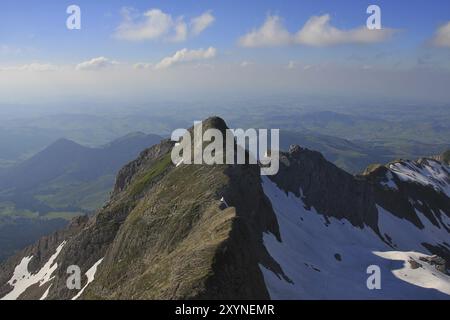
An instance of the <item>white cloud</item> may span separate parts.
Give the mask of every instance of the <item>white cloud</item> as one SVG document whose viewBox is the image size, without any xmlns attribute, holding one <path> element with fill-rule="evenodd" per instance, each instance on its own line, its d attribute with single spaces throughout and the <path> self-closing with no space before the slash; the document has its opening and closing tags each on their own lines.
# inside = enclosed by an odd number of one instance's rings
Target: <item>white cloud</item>
<svg viewBox="0 0 450 320">
<path fill-rule="evenodd" d="M 180 17 L 176 22 L 174 28 L 175 35 L 170 39 L 171 41 L 176 42 L 181 42 L 186 40 L 188 36 L 188 30 L 187 25 L 182 17 Z"/>
<path fill-rule="evenodd" d="M 81 63 L 76 66 L 76 70 L 82 71 L 85 70 L 98 70 L 103 69 L 120 64 L 116 61 L 114 61 L 104 57 L 98 57 Z"/>
<path fill-rule="evenodd" d="M 358 28 L 347 30 L 342 30 L 335 27 L 330 24 L 331 16 L 327 14 L 320 16 L 312 16 L 296 34 L 292 34 L 283 26 L 282 19 L 278 16 L 268 16 L 264 24 L 258 29 L 256 29 L 240 38 L 238 43 L 244 47 L 257 47 L 280 46 L 292 44 L 298 44 L 308 46 L 330 46 L 344 44 L 366 44 L 382 42 L 390 38 L 395 32 L 395 30 L 387 28 L 379 30 L 370 30 L 364 26 Z"/>
<path fill-rule="evenodd" d="M 298 64 L 294 61 L 289 61 L 288 65 L 287 66 L 288 69 L 295 69 L 297 65 Z"/>
<path fill-rule="evenodd" d="M 215 57 L 217 53 L 217 49 L 210 47 L 207 49 L 189 50 L 185 48 L 176 52 L 173 56 L 167 57 L 161 60 L 155 67 L 157 69 L 164 69 L 176 64 L 184 62 L 198 61 L 210 59 Z"/>
<path fill-rule="evenodd" d="M 124 8 L 122 11 L 123 20 L 116 30 L 115 37 L 122 40 L 135 41 L 151 40 L 162 39 L 173 42 L 179 42 L 187 40 L 190 34 L 194 36 L 198 35 L 211 25 L 215 19 L 210 10 L 197 17 L 191 19 L 189 26 L 185 21 L 183 16 L 175 18 L 159 9 L 151 9 L 142 14 L 137 13 L 134 9 Z"/>
<path fill-rule="evenodd" d="M 271 16 L 269 15 L 263 25 L 258 29 L 256 29 L 245 35 L 239 39 L 239 44 L 244 47 L 253 47 L 276 46 L 285 45 L 290 43 L 292 38 L 289 32 L 285 28 L 279 16 Z"/>
<path fill-rule="evenodd" d="M 440 47 L 450 47 L 450 21 L 438 28 L 432 40 L 432 44 L 435 46 Z"/>
<path fill-rule="evenodd" d="M 34 63 L 29 63 L 31 64 L 27 64 L 18 66 L 12 66 L 0 67 L 0 71 L 22 71 L 39 72 L 43 72 L 54 71 L 58 70 L 58 66 L 50 64 Z"/>
<path fill-rule="evenodd" d="M 117 29 L 115 35 L 117 38 L 125 40 L 136 41 L 156 39 L 161 37 L 169 32 L 173 25 L 173 20 L 171 16 L 158 9 L 152 9 L 146 12 L 142 15 L 135 14 L 133 10 L 126 8 L 122 9 L 123 20 Z"/>
<path fill-rule="evenodd" d="M 330 24 L 331 16 L 327 14 L 320 16 L 314 16 L 309 19 L 304 26 L 295 36 L 294 41 L 299 44 L 313 46 L 329 46 L 343 44 L 365 44 L 382 42 L 390 38 L 396 30 L 386 28 L 379 30 L 370 30 L 364 26 L 358 28 L 347 30 L 341 30 L 335 27 Z"/>
<path fill-rule="evenodd" d="M 198 35 L 214 23 L 215 19 L 215 18 L 211 13 L 211 11 L 207 11 L 201 15 L 192 19 L 190 23 L 191 25 L 192 30 L 192 34 L 197 35 Z"/>
</svg>

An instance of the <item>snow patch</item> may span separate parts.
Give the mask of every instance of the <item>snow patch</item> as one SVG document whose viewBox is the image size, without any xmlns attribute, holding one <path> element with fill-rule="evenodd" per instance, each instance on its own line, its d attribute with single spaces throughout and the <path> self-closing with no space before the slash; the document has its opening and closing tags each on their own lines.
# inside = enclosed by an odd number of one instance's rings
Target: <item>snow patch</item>
<svg viewBox="0 0 450 320">
<path fill-rule="evenodd" d="M 391 244 L 396 248 L 401 248 L 403 250 L 423 251 L 427 249 L 421 244 L 426 243 L 433 245 L 439 245 L 449 239 L 449 234 L 446 229 L 435 226 L 423 213 L 416 209 L 416 214 L 424 227 L 423 229 L 418 229 L 411 221 L 404 219 L 400 219 L 378 205 L 377 208 L 379 213 L 378 224 L 382 235 L 388 235 L 391 240 Z M 445 220 L 445 213 L 440 216 Z"/>
<path fill-rule="evenodd" d="M 50 290 L 50 289 L 52 285 L 50 285 L 44 293 L 40 299 L 40 300 L 44 300 L 48 297 Z"/>
<path fill-rule="evenodd" d="M 98 266 L 102 263 L 103 259 L 104 258 L 102 258 L 93 265 L 85 274 L 87 276 L 88 280 L 85 286 L 79 291 L 77 295 L 72 298 L 72 300 L 77 300 L 82 294 L 88 286 L 93 281 L 94 281 Z"/>
<path fill-rule="evenodd" d="M 405 182 L 411 182 L 420 184 L 426 186 L 431 186 L 436 190 L 442 192 L 450 198 L 450 181 L 449 177 L 450 167 L 435 160 L 427 159 L 419 163 L 411 161 L 404 161 L 390 164 L 389 169 L 401 180 Z"/>
<path fill-rule="evenodd" d="M 386 259 L 400 261 L 404 261 L 403 268 L 392 271 L 396 277 L 404 281 L 423 288 L 433 288 L 450 296 L 450 277 L 447 275 L 439 271 L 433 266 L 425 262 L 420 260 L 420 258 L 431 258 L 431 256 L 415 252 L 407 252 L 392 251 L 388 252 L 373 252 L 377 255 Z M 420 265 L 420 267 L 413 269 L 409 261 L 412 260 Z"/>
<path fill-rule="evenodd" d="M 55 261 L 62 249 L 66 243 L 64 240 L 58 247 L 55 252 L 44 265 L 36 274 L 31 274 L 28 270 L 28 266 L 33 257 L 34 256 L 24 257 L 16 268 L 12 277 L 7 283 L 12 286 L 13 290 L 7 294 L 2 298 L 0 300 L 15 300 L 19 298 L 28 288 L 34 285 L 39 283 L 40 287 L 45 284 L 49 282 L 53 279 L 52 275 L 57 269 L 58 265 Z"/>
<path fill-rule="evenodd" d="M 392 174 L 393 173 L 389 171 L 386 176 L 387 181 L 381 182 L 381 185 L 387 188 L 395 190 L 398 190 L 397 184 L 395 183 L 394 178 Z"/>
<path fill-rule="evenodd" d="M 450 228 L 450 217 L 448 217 L 442 210 L 438 210 L 440 211 L 440 215 L 442 223 L 445 227 Z"/>
</svg>

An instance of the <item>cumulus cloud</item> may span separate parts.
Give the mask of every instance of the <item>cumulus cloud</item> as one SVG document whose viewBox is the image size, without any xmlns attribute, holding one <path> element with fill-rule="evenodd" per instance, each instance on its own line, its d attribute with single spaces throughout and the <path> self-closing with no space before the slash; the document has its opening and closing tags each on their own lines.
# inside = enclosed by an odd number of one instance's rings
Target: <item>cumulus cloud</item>
<svg viewBox="0 0 450 320">
<path fill-rule="evenodd" d="M 290 34 L 285 28 L 280 17 L 278 16 L 271 16 L 269 15 L 262 26 L 241 37 L 239 40 L 239 44 L 244 47 L 264 47 L 285 45 L 290 43 L 292 38 Z"/>
<path fill-rule="evenodd" d="M 198 61 L 210 59 L 215 57 L 217 53 L 217 49 L 210 47 L 207 49 L 189 50 L 185 48 L 176 52 L 173 56 L 167 57 L 161 60 L 155 67 L 155 69 L 163 69 L 168 68 L 176 64 L 187 62 Z"/>
<path fill-rule="evenodd" d="M 175 18 L 159 9 L 151 9 L 141 14 L 132 9 L 124 8 L 122 11 L 123 20 L 117 28 L 115 33 L 115 37 L 122 40 L 135 41 L 152 40 L 161 39 L 174 42 L 179 42 L 187 40 L 190 34 L 195 36 L 200 34 L 214 22 L 214 16 L 208 11 L 199 16 L 192 19 L 189 25 L 186 23 L 183 16 Z"/>
<path fill-rule="evenodd" d="M 0 71 L 23 71 L 38 72 L 42 72 L 55 71 L 59 69 L 56 65 L 50 64 L 35 63 L 31 63 L 29 64 L 22 65 L 16 66 L 12 66 L 0 67 Z"/>
<path fill-rule="evenodd" d="M 80 63 L 76 66 L 76 70 L 82 71 L 87 70 L 99 70 L 120 64 L 116 61 L 114 61 L 104 57 L 98 57 L 91 59 L 91 60 Z"/>
<path fill-rule="evenodd" d="M 211 11 L 207 11 L 201 15 L 192 19 L 191 18 L 191 22 L 192 34 L 197 35 L 201 33 L 215 22 L 215 18 L 211 13 Z"/>
<path fill-rule="evenodd" d="M 370 30 L 364 26 L 358 28 L 347 30 L 342 30 L 335 27 L 330 24 L 330 15 L 326 14 L 321 16 L 312 16 L 297 33 L 292 34 L 283 26 L 282 19 L 278 16 L 268 16 L 266 20 L 262 26 L 245 35 L 239 39 L 239 44 L 244 47 L 258 47 L 279 46 L 293 44 L 298 44 L 308 46 L 330 46 L 344 44 L 366 44 L 382 42 L 390 38 L 395 32 L 395 30 L 387 28 L 379 30 Z"/>
<path fill-rule="evenodd" d="M 365 26 L 348 30 L 341 30 L 335 27 L 330 24 L 331 16 L 327 14 L 325 15 L 311 17 L 300 31 L 295 35 L 294 39 L 295 43 L 312 46 L 329 46 L 343 44 L 366 44 L 382 42 L 390 38 L 396 30 L 386 28 L 378 30 L 370 30 Z"/>
<path fill-rule="evenodd" d="M 147 11 L 142 15 L 137 14 L 134 10 L 125 7 L 122 11 L 123 20 L 116 30 L 116 37 L 120 39 L 134 41 L 156 39 L 168 33 L 172 27 L 173 23 L 171 16 L 158 9 L 152 9 Z"/>
<path fill-rule="evenodd" d="M 440 47 L 450 47 L 450 21 L 438 28 L 432 40 L 432 44 L 435 46 Z"/>
</svg>

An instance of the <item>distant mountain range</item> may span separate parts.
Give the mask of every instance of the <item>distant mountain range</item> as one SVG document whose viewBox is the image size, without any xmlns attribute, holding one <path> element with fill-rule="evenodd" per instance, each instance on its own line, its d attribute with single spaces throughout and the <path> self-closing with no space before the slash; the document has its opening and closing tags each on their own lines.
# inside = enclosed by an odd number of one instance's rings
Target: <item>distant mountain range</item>
<svg viewBox="0 0 450 320">
<path fill-rule="evenodd" d="M 280 157 L 280 171 L 275 176 L 261 177 L 259 165 L 173 165 L 170 156 L 174 143 L 167 139 L 141 152 L 139 156 L 119 171 L 111 198 L 106 205 L 93 216 L 78 217 L 65 229 L 43 238 L 0 265 L 0 296 L 4 299 L 412 299 L 450 299 L 449 263 L 450 259 L 450 166 L 441 159 L 400 160 L 381 165 L 372 165 L 360 175 L 351 175 L 330 162 L 319 152 L 292 144 Z M 68 266 L 79 265 L 83 275 L 81 290 L 70 290 L 66 285 Z M 217 128 L 223 132 L 227 127 L 222 119 L 215 117 L 204 120 L 204 128 Z M 378 289 L 370 286 L 371 270 L 379 270 L 381 284 Z"/>
<path fill-rule="evenodd" d="M 280 137 L 281 149 L 286 150 L 293 144 L 299 144 L 307 148 L 321 152 L 327 159 L 348 172 L 354 174 L 361 173 L 368 166 L 375 163 L 383 164 L 398 159 L 414 159 L 441 153 L 450 148 L 450 143 L 434 144 L 430 144 L 409 140 L 397 140 L 394 142 L 390 142 L 383 140 L 377 141 L 351 140 L 320 134 L 306 130 L 299 132 L 281 130 Z"/>
<path fill-rule="evenodd" d="M 60 139 L 29 159 L 11 168 L 3 170 L 0 174 L 0 190 L 11 189 L 22 192 L 32 190 L 43 184 L 47 184 L 57 179 L 67 178 L 76 181 L 91 181 L 108 174 L 113 174 L 125 163 L 130 160 L 145 148 L 159 142 L 162 138 L 156 135 L 146 135 L 142 133 L 137 133 L 128 135 L 102 147 L 96 148 L 85 147 L 67 139 Z"/>
<path fill-rule="evenodd" d="M 108 198 L 114 184 L 114 180 L 118 170 L 129 161 L 136 157 L 142 150 L 159 142 L 162 138 L 156 135 L 148 135 L 141 133 L 133 133 L 112 142 L 104 146 L 96 148 L 85 147 L 67 139 L 60 139 L 29 159 L 15 166 L 0 171 L 0 230 L 4 235 L 9 234 L 15 237 L 10 239 L 3 237 L 0 241 L 0 260 L 12 252 L 11 250 L 23 247 L 23 243 L 28 243 L 36 239 L 33 233 L 14 234 L 8 231 L 11 226 L 36 224 L 36 230 L 42 229 L 38 225 L 48 225 L 58 228 L 66 223 L 60 219 L 68 219 L 74 216 L 91 212 L 100 207 Z M 55 229 L 42 228 L 46 233 Z M 37 223 L 36 219 L 45 220 Z M 39 237 L 43 234 L 38 232 Z"/>
</svg>

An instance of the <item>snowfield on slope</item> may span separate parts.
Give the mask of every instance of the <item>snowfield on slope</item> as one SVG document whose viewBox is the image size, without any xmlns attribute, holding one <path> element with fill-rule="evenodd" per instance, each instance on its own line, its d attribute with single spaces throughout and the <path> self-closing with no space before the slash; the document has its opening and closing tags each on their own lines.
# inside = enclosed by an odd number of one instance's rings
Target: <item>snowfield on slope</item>
<svg viewBox="0 0 450 320">
<path fill-rule="evenodd" d="M 449 276 L 437 271 L 436 268 L 428 263 L 421 261 L 420 258 L 430 258 L 430 256 L 424 254 L 420 254 L 416 252 L 406 252 L 392 251 L 390 252 L 375 252 L 375 254 L 386 259 L 397 261 L 403 261 L 404 263 L 402 269 L 394 270 L 393 272 L 396 277 L 404 281 L 420 287 L 436 289 L 450 296 L 450 278 Z M 411 259 L 412 260 L 421 265 L 417 268 L 412 268 L 410 263 Z"/>
<path fill-rule="evenodd" d="M 449 299 L 449 278 L 443 275 L 433 276 L 439 272 L 432 267 L 421 270 L 404 270 L 410 268 L 404 257 L 412 256 L 417 257 L 430 253 L 421 245 L 422 241 L 431 244 L 443 243 L 449 236 L 447 232 L 427 222 L 425 217 L 420 217 L 426 228 L 420 230 L 408 221 L 400 219 L 379 207 L 379 227 L 383 235 L 387 234 L 395 245 L 395 249 L 386 243 L 371 229 L 367 227 L 363 229 L 352 226 L 350 222 L 329 217 L 328 221 L 313 209 L 307 210 L 301 198 L 281 190 L 268 177 L 263 177 L 263 190 L 271 202 L 278 221 L 282 242 L 277 241 L 276 237 L 270 233 L 264 234 L 264 243 L 269 253 L 280 265 L 285 274 L 291 281 L 291 283 L 260 265 L 271 299 Z M 367 283 L 368 277 L 367 268 L 372 265 L 380 266 L 381 273 L 381 290 L 368 290 Z M 398 252 L 392 254 L 393 249 Z"/>
<path fill-rule="evenodd" d="M 391 164 L 389 166 L 390 171 L 396 175 L 401 181 L 407 182 L 418 183 L 425 186 L 431 186 L 437 191 L 443 192 L 448 197 L 450 197 L 450 183 L 449 178 L 450 166 L 431 159 L 427 159 L 419 163 L 411 161 L 404 161 Z"/>
<path fill-rule="evenodd" d="M 52 275 L 57 269 L 58 265 L 55 261 L 64 246 L 66 242 L 64 240 L 58 247 L 55 252 L 44 265 L 36 274 L 31 274 L 28 270 L 28 266 L 33 257 L 34 256 L 24 257 L 16 267 L 14 273 L 12 277 L 7 283 L 12 286 L 13 290 L 7 294 L 2 298 L 0 300 L 16 300 L 29 288 L 34 285 L 39 283 L 40 287 L 49 282 L 53 279 Z M 45 297 L 47 292 L 47 290 L 43 297 Z"/>
</svg>

